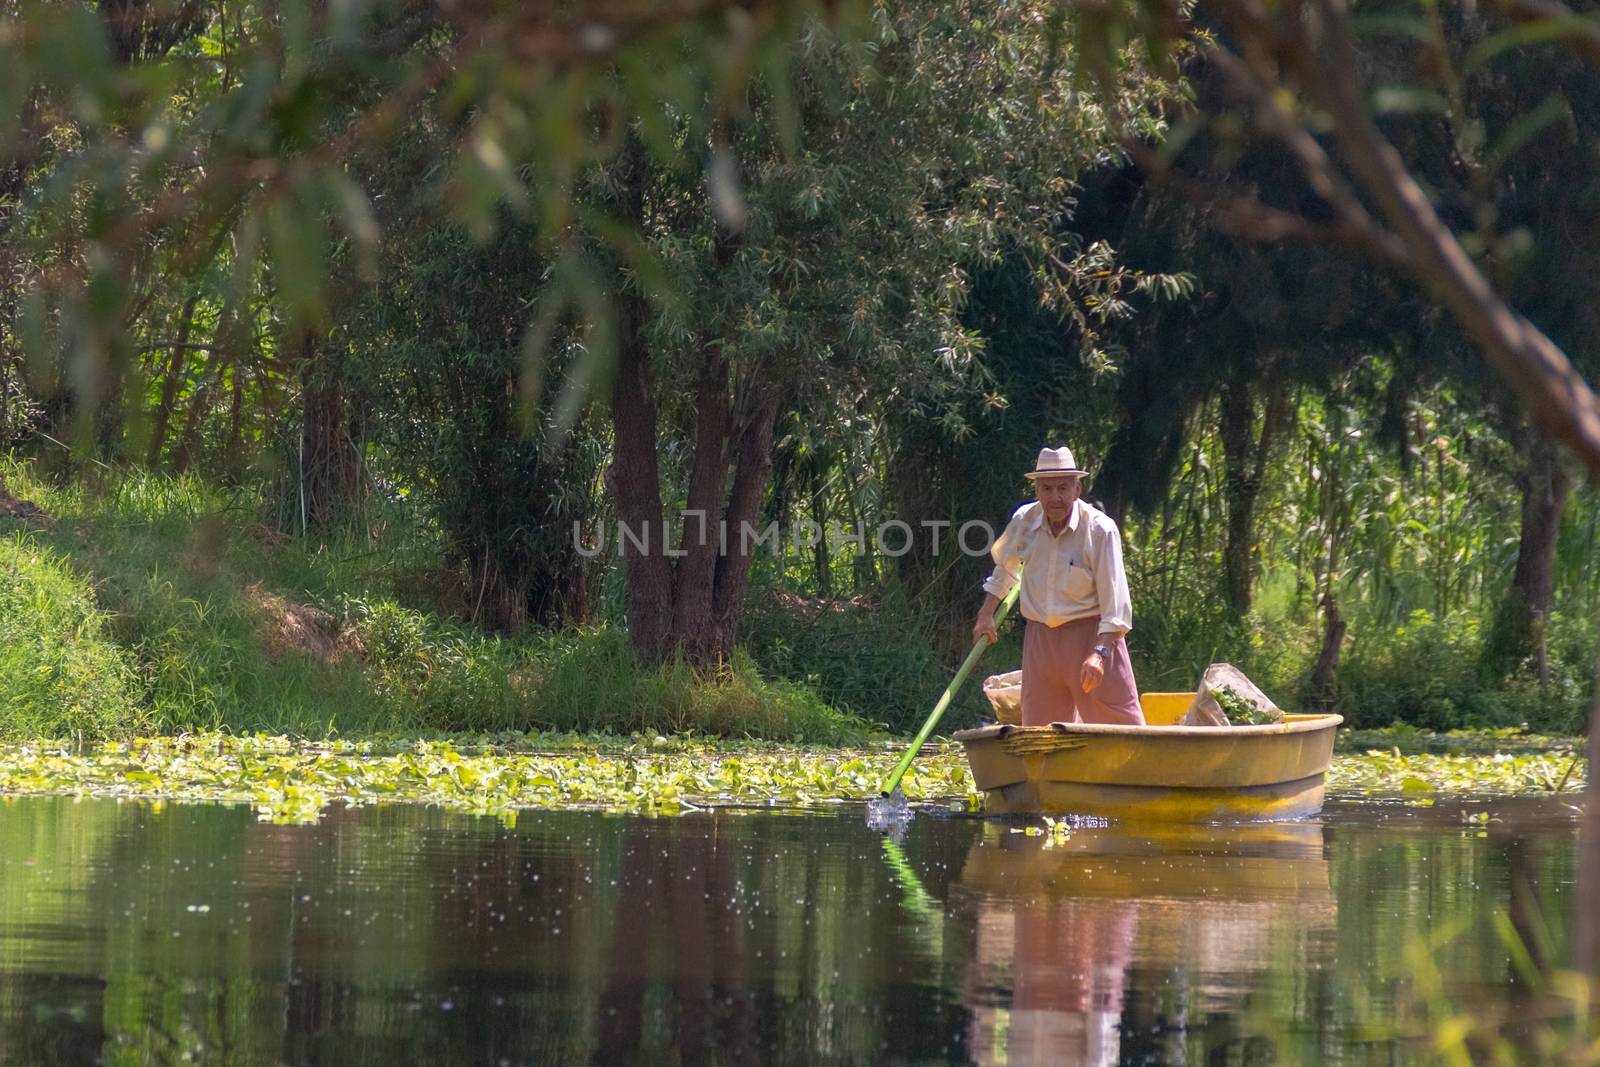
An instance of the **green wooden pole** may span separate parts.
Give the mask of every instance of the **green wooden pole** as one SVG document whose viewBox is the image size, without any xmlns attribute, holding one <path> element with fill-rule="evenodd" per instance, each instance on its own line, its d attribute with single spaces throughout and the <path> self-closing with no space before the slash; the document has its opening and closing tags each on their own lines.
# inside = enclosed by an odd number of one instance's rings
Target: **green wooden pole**
<svg viewBox="0 0 1600 1067">
<path fill-rule="evenodd" d="M 979 636 L 954 677 L 933 708 L 930 714 L 890 776 L 884 782 L 879 795 L 886 798 L 893 793 L 928 737 L 979 659 L 991 642 Z M 1020 578 L 997 607 L 994 620 L 997 628 L 1004 620 L 1020 593 L 1021 583 Z"/>
</svg>

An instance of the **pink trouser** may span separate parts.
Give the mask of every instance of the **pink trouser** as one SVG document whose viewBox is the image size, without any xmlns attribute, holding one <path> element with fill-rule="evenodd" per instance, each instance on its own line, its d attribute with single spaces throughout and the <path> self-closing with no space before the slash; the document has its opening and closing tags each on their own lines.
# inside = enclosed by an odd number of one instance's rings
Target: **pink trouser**
<svg viewBox="0 0 1600 1067">
<path fill-rule="evenodd" d="M 1022 718 L 1023 725 L 1044 725 L 1058 721 L 1144 725 L 1131 663 L 1123 637 L 1098 634 L 1099 617 L 1090 617 L 1051 627 L 1028 619 L 1023 645 Z M 1092 693 L 1084 692 L 1081 685 L 1082 664 L 1096 644 L 1104 644 L 1112 652 L 1102 680 Z"/>
</svg>

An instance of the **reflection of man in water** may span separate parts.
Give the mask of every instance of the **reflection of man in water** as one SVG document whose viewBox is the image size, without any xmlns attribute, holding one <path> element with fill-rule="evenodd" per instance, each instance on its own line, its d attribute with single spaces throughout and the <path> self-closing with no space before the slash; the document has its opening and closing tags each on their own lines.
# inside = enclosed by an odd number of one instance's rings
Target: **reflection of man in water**
<svg viewBox="0 0 1600 1067">
<path fill-rule="evenodd" d="M 991 825 L 969 851 L 958 888 L 973 901 L 977 933 L 964 996 L 970 1008 L 969 1049 L 972 1060 L 984 1065 L 1066 1065 L 1102 1067 L 1120 1062 L 1172 1062 L 1186 1046 L 1187 1015 L 1212 1021 L 1237 1015 L 1252 991 L 1326 965 L 1331 959 L 1337 918 L 1320 824 L 1277 824 L 1226 827 L 1078 828 L 1066 838 L 1043 841 Z M 1200 1042 L 1208 1062 L 1229 1055 L 1213 1035 Z"/>
<path fill-rule="evenodd" d="M 1131 901 L 1081 899 L 1048 908 L 1019 908 L 1015 916 L 1014 975 L 1008 1063 L 1013 1064 L 1057 1064 L 1108 1065 L 1118 1062 L 1120 1049 L 1119 1023 L 1123 1008 L 1124 977 L 1130 963 L 1137 924 L 1136 905 Z"/>
<path fill-rule="evenodd" d="M 975 963 L 991 984 L 1010 964 L 1011 1002 L 1008 1014 L 992 1008 L 974 1012 L 971 1054 L 978 1064 L 1023 1067 L 1049 1064 L 1064 1067 L 1107 1067 L 1119 1061 L 1125 975 L 1130 963 L 1138 924 L 1136 901 L 1111 898 L 1073 898 L 1052 900 L 986 901 L 980 907 Z"/>
</svg>

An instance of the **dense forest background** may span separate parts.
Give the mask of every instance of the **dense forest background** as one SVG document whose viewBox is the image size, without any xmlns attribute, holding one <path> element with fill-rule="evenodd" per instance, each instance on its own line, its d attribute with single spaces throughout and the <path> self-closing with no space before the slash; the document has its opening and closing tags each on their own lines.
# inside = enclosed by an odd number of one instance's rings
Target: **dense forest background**
<svg viewBox="0 0 1600 1067">
<path fill-rule="evenodd" d="M 985 564 L 948 546 L 963 521 L 1005 522 L 1039 446 L 1068 443 L 1093 472 L 1085 494 L 1122 524 L 1134 598 L 1133 660 L 1143 689 L 1187 689 L 1211 661 L 1238 663 L 1284 706 L 1338 708 L 1355 724 L 1581 730 L 1591 690 L 1600 584 L 1600 497 L 1478 357 L 1472 340 L 1403 269 L 1352 253 L 1285 152 L 1191 118 L 1228 113 L 1230 84 L 1204 51 L 1122 49 L 1113 86 L 1055 3 L 693 4 L 674 17 L 620 2 L 592 20 L 520 6 L 103 1 L 17 9 L 5 40 L 6 156 L 0 175 L 0 436 L 9 452 L 0 680 L 14 696 L 5 726 L 18 734 L 227 727 L 294 731 L 672 729 L 824 739 L 852 736 L 852 718 L 911 727 L 967 647 Z M 1600 75 L 1577 54 L 1482 9 L 1373 8 L 1355 38 L 1377 122 L 1495 288 L 1592 376 L 1600 334 L 1593 253 L 1600 219 Z M 738 524 L 865 528 L 862 542 L 719 552 L 684 511 Z M 675 552 L 579 552 L 619 522 L 673 532 Z M 870 535 L 894 519 L 919 531 L 910 553 L 886 552 Z M 1250 226 L 1217 186 L 1256 197 Z M 987 663 L 1008 670 L 1019 656 L 1013 634 Z M 1272 231 L 1291 212 L 1324 229 Z M 921 530 L 950 521 L 941 553 Z"/>
</svg>

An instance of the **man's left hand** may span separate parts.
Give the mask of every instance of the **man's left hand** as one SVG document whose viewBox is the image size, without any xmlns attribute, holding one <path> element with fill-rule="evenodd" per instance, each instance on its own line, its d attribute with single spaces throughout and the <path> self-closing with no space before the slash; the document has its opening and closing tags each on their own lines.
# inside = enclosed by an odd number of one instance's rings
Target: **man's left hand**
<svg viewBox="0 0 1600 1067">
<path fill-rule="evenodd" d="M 1105 666 L 1102 656 L 1097 652 L 1091 652 L 1082 665 L 1080 683 L 1085 694 L 1094 691 L 1104 678 Z"/>
</svg>

